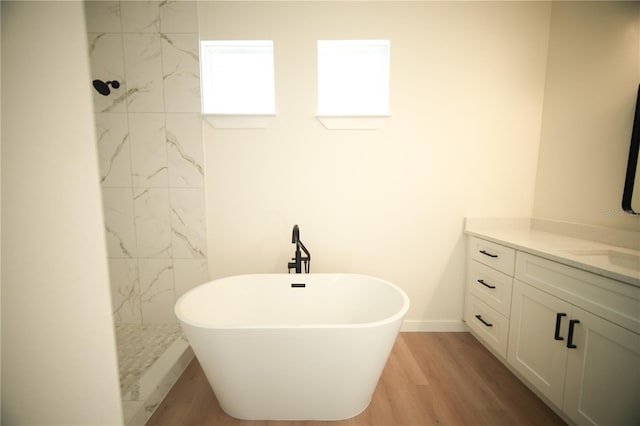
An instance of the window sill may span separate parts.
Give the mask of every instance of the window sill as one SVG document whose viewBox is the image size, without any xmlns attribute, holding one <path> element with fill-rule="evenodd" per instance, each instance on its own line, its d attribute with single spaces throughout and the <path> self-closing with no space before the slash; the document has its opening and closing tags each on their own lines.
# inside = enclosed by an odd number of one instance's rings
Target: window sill
<svg viewBox="0 0 640 426">
<path fill-rule="evenodd" d="M 380 128 L 386 122 L 390 115 L 344 116 L 337 116 L 317 115 L 316 118 L 322 123 L 324 127 L 330 130 L 375 130 Z"/>
<path fill-rule="evenodd" d="M 205 119 L 215 128 L 224 129 L 266 129 L 276 116 L 273 114 L 258 114 L 254 115 L 250 114 L 242 115 L 244 114 L 228 114 L 230 115 L 222 114 L 202 114 Z"/>
</svg>

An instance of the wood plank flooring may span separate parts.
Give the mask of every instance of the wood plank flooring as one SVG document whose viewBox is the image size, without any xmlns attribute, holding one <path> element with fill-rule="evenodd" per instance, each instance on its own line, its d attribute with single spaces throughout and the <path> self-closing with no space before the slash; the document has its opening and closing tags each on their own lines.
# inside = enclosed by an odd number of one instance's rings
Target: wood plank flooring
<svg viewBox="0 0 640 426">
<path fill-rule="evenodd" d="M 442 425 L 565 425 L 563 421 L 478 342 L 468 333 L 400 333 L 369 406 L 363 413 L 351 419 L 335 422 L 249 421 L 236 420 L 222 411 L 197 361 L 193 361 L 150 419 L 146 426 L 206 426 L 210 425 L 231 426 L 415 426 Z"/>
</svg>

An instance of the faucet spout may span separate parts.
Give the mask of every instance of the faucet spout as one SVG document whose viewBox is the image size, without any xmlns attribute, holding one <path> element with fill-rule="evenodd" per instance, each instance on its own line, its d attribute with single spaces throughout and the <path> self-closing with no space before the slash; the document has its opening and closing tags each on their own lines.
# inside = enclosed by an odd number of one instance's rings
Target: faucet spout
<svg viewBox="0 0 640 426">
<path fill-rule="evenodd" d="M 295 243 L 299 242 L 299 227 L 296 223 L 293 228 L 292 235 L 292 243 L 297 244 Z"/>
</svg>

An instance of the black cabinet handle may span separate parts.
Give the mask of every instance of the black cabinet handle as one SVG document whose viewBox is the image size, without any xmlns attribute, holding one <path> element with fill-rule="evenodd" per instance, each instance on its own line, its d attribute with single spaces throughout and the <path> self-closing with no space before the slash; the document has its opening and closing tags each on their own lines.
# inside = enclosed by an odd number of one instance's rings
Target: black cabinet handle
<svg viewBox="0 0 640 426">
<path fill-rule="evenodd" d="M 493 258 L 497 258 L 498 256 L 499 255 L 492 254 L 484 250 L 480 250 L 480 254 L 481 253 L 489 257 Z"/>
<path fill-rule="evenodd" d="M 482 279 L 478 279 L 477 282 L 491 289 L 495 289 L 496 287 L 492 285 L 488 284 Z"/>
<path fill-rule="evenodd" d="M 569 323 L 568 339 L 567 344 L 567 348 L 577 348 L 577 347 L 573 342 L 574 325 L 580 323 L 580 321 L 578 320 L 570 320 Z"/>
<path fill-rule="evenodd" d="M 564 340 L 564 338 L 559 335 L 560 331 L 561 322 L 561 318 L 567 315 L 566 313 L 557 313 L 556 318 L 555 330 L 554 339 L 557 340 Z"/>
<path fill-rule="evenodd" d="M 490 323 L 489 323 L 482 319 L 481 315 L 477 314 L 479 315 L 475 315 L 475 319 L 476 318 L 486 326 L 488 327 L 492 327 L 494 325 Z"/>
</svg>

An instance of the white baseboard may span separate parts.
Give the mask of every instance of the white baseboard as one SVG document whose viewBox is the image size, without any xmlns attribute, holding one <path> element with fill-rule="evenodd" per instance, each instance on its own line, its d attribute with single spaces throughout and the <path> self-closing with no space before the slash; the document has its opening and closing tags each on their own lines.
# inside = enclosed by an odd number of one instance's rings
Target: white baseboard
<svg viewBox="0 0 640 426">
<path fill-rule="evenodd" d="M 466 332 L 468 330 L 465 324 L 462 320 L 406 320 L 402 323 L 401 332 Z"/>
</svg>

